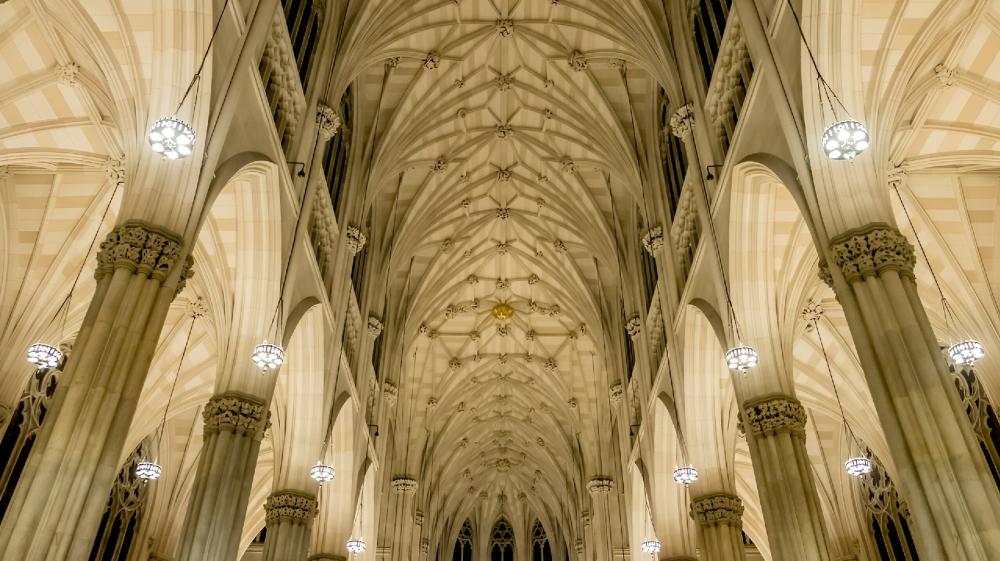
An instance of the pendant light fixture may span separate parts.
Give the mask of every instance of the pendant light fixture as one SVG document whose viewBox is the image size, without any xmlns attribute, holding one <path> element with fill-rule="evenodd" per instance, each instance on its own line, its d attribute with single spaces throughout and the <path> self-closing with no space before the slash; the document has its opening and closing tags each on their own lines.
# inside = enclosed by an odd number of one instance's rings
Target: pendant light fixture
<svg viewBox="0 0 1000 561">
<path fill-rule="evenodd" d="M 693 465 L 689 464 L 688 465 L 676 467 L 673 473 L 674 482 L 688 486 L 698 480 L 698 471 Z"/>
<path fill-rule="evenodd" d="M 850 117 L 848 111 L 836 93 L 820 72 L 816 59 L 806 39 L 800 20 L 791 0 L 786 0 L 816 76 L 821 117 L 826 120 L 828 109 L 833 122 L 825 130 L 820 139 L 821 149 L 832 160 L 852 160 L 864 152 L 870 146 L 871 138 L 863 123 Z"/>
<path fill-rule="evenodd" d="M 845 412 L 841 401 L 832 370 L 822 337 L 819 321 L 819 316 L 815 316 L 812 320 L 813 327 L 817 335 L 818 340 L 830 380 L 834 395 L 838 405 L 838 409 L 852 448 L 860 450 L 863 449 L 860 444 L 847 421 Z M 862 477 L 871 473 L 872 469 L 871 460 L 863 455 L 851 457 L 845 461 L 845 469 L 849 476 L 856 477 Z"/>
<path fill-rule="evenodd" d="M 932 280 L 938 292 L 947 330 L 953 333 L 961 332 L 955 312 L 945 295 L 917 231 L 899 190 L 898 182 L 893 182 L 892 186 L 915 239 L 918 247 L 931 275 Z M 978 360 L 984 358 L 986 354 L 984 346 L 976 339 L 968 336 L 959 336 L 950 343 L 947 350 L 948 357 L 956 366 L 972 368 Z"/>
<path fill-rule="evenodd" d="M 662 543 L 656 538 L 655 533 L 652 528 L 652 516 L 647 493 L 644 488 L 643 495 L 646 511 L 646 534 L 648 537 L 641 542 L 640 547 L 643 552 L 650 555 L 655 561 L 656 555 L 662 550 Z"/>
<path fill-rule="evenodd" d="M 352 555 L 364 553 L 367 549 L 367 545 L 365 541 L 360 535 L 359 520 L 363 523 L 364 498 L 365 490 L 365 486 L 364 479 L 362 479 L 360 507 L 356 512 L 353 526 L 355 531 L 346 542 L 346 549 Z"/>
<path fill-rule="evenodd" d="M 182 351 L 164 410 L 162 418 L 157 429 L 156 452 L 151 458 L 143 458 L 136 466 L 135 473 L 136 477 L 147 482 L 158 480 L 162 474 L 162 467 L 159 463 L 159 450 L 162 444 L 164 431 L 169 409 L 181 372 L 184 360 L 189 347 L 196 318 L 200 315 L 194 310 L 191 314 L 191 321 Z M 192 306 L 196 311 L 198 306 Z"/>
<path fill-rule="evenodd" d="M 151 150 L 161 155 L 162 159 L 173 160 L 182 159 L 191 155 L 196 136 L 195 132 L 191 125 L 177 117 L 190 93 L 197 83 L 200 87 L 201 75 L 228 6 L 230 0 L 226 0 L 216 20 L 210 39 L 198 68 L 192 78 L 173 115 L 162 117 L 155 122 L 148 133 L 147 139 Z M 192 120 L 195 116 L 198 94 L 196 90 L 191 110 Z"/>
<path fill-rule="evenodd" d="M 325 464 L 321 461 L 317 461 L 317 462 L 310 471 L 310 477 L 322 486 L 322 485 L 331 481 L 335 478 L 335 467 Z"/>
<path fill-rule="evenodd" d="M 87 265 L 88 259 L 97 243 L 101 228 L 107 217 L 116 195 L 123 181 L 116 181 L 115 186 L 109 198 L 80 267 L 75 277 L 68 294 L 54 314 L 53 321 L 62 312 L 63 316 L 59 323 L 61 331 L 60 340 L 65 333 L 68 322 L 68 314 L 71 307 L 73 293 L 82 274 Z M 37 368 L 59 368 L 64 358 L 63 352 L 55 345 L 44 342 L 37 342 L 29 347 L 26 353 L 26 360 Z"/>
</svg>

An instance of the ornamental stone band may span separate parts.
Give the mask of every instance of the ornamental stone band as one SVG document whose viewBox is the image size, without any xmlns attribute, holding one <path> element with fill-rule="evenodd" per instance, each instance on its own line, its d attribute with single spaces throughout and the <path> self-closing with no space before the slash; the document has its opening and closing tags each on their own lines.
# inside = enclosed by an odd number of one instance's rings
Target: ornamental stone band
<svg viewBox="0 0 1000 561">
<path fill-rule="evenodd" d="M 587 484 L 587 490 L 593 495 L 610 493 L 614 488 L 614 481 L 608 477 L 599 476 L 591 479 Z"/>
<path fill-rule="evenodd" d="M 299 491 L 289 490 L 283 490 L 272 494 L 267 499 L 264 505 L 266 522 L 269 524 L 280 521 L 286 521 L 302 523 L 308 523 L 313 519 L 318 511 L 318 503 L 314 496 Z"/>
<path fill-rule="evenodd" d="M 116 270 L 122 268 L 159 281 L 165 280 L 180 260 L 183 242 L 180 236 L 140 221 L 129 221 L 113 229 L 101 245 L 97 257 L 97 266 L 94 277 L 99 280 Z"/>
<path fill-rule="evenodd" d="M 418 482 L 414 479 L 407 476 L 394 476 L 391 483 L 393 491 L 397 494 L 415 494 L 418 487 Z"/>
<path fill-rule="evenodd" d="M 738 496 L 727 493 L 715 493 L 696 497 L 691 500 L 690 515 L 700 526 L 711 526 L 723 524 L 738 527 L 742 527 L 742 516 L 744 509 L 742 501 Z"/>
<path fill-rule="evenodd" d="M 877 276 L 886 271 L 895 271 L 912 279 L 914 274 L 915 256 L 913 247 L 905 237 L 896 229 L 884 223 L 873 223 L 866 226 L 848 231 L 834 238 L 831 242 L 831 250 L 835 264 L 839 267 L 849 282 L 872 276 Z"/>
<path fill-rule="evenodd" d="M 794 434 L 803 435 L 807 417 L 805 409 L 798 400 L 792 397 L 783 395 L 772 395 L 744 403 L 744 428 L 750 436 L 768 436 L 782 432 L 790 432 Z"/>
<path fill-rule="evenodd" d="M 269 424 L 270 411 L 264 402 L 255 397 L 237 392 L 228 392 L 214 396 L 210 399 L 203 412 L 206 434 L 214 434 L 224 431 L 242 435 L 246 435 L 258 440 L 262 439 L 265 431 Z"/>
</svg>

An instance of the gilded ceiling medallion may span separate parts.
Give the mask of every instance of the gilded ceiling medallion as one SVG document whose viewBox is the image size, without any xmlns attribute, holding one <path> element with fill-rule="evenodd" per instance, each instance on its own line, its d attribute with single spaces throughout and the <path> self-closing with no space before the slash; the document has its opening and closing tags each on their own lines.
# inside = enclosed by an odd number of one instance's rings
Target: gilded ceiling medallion
<svg viewBox="0 0 1000 561">
<path fill-rule="evenodd" d="M 504 301 L 494 306 L 492 310 L 492 314 L 497 321 L 507 321 L 513 317 L 515 311 L 514 308 Z"/>
</svg>

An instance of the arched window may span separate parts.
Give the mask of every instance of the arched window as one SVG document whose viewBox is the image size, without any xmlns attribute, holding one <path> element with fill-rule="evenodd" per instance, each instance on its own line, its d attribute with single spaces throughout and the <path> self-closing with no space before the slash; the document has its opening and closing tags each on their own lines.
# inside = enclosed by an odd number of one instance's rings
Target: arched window
<svg viewBox="0 0 1000 561">
<path fill-rule="evenodd" d="M 148 458 L 147 443 L 143 441 L 126 460 L 119 473 L 112 488 L 89 559 L 91 561 L 125 561 L 129 555 L 147 496 L 147 484 L 135 475 L 136 465 L 144 458 Z"/>
<path fill-rule="evenodd" d="M 859 479 L 861 498 L 869 515 L 870 527 L 874 543 L 878 551 L 881 561 L 914 561 L 918 559 L 914 542 L 910 531 L 911 523 L 909 508 L 906 503 L 899 495 L 894 484 L 877 458 L 869 449 L 866 456 L 872 459 L 872 473 L 868 476 Z"/>
<path fill-rule="evenodd" d="M 514 536 L 512 528 L 506 519 L 502 518 L 498 520 L 493 529 L 490 540 L 490 561 L 513 561 L 514 557 Z"/>
<path fill-rule="evenodd" d="M 710 82 L 719 52 L 731 5 L 731 0 L 701 0 L 695 3 L 692 14 L 695 45 L 705 77 L 706 84 Z"/>
<path fill-rule="evenodd" d="M 453 556 L 453 561 L 471 561 L 473 553 L 473 533 L 472 526 L 469 520 L 466 520 L 463 525 L 458 535 L 455 545 Z"/>
<path fill-rule="evenodd" d="M 1000 419 L 985 392 L 973 368 L 969 367 L 958 369 L 953 365 L 949 365 L 957 390 L 965 408 L 974 432 L 995 482 L 1000 488 Z"/>
<path fill-rule="evenodd" d="M 552 561 L 552 555 L 550 545 L 544 528 L 540 521 L 536 519 L 532 527 L 531 534 L 532 561 Z"/>
</svg>

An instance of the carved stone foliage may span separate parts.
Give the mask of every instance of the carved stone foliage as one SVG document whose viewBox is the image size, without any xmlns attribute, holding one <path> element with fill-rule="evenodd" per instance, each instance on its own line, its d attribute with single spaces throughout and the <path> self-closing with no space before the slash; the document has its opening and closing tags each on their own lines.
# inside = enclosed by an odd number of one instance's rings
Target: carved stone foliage
<svg viewBox="0 0 1000 561">
<path fill-rule="evenodd" d="M 396 386 L 388 382 L 384 382 L 383 393 L 386 404 L 390 407 L 394 406 L 396 404 L 398 397 L 398 390 Z"/>
<path fill-rule="evenodd" d="M 848 231 L 832 240 L 831 247 L 835 264 L 839 267 L 849 282 L 872 276 L 877 276 L 886 271 L 895 271 L 912 279 L 915 262 L 914 249 L 907 239 L 897 230 L 884 223 L 874 223 L 863 227 Z"/>
<path fill-rule="evenodd" d="M 807 416 L 805 409 L 797 399 L 789 396 L 777 395 L 746 403 L 744 407 L 744 428 L 750 436 L 769 436 L 781 432 L 790 432 L 803 435 Z"/>
<path fill-rule="evenodd" d="M 360 229 L 355 226 L 348 226 L 345 233 L 347 246 L 352 253 L 356 254 L 363 249 L 367 241 L 365 234 Z"/>
<path fill-rule="evenodd" d="M 276 522 L 284 521 L 307 524 L 315 517 L 318 510 L 316 497 L 297 491 L 285 490 L 274 493 L 268 497 L 264 505 L 266 522 L 270 525 Z"/>
<path fill-rule="evenodd" d="M 641 320 L 638 314 L 634 314 L 630 316 L 626 322 L 625 327 L 626 331 L 630 338 L 634 339 L 640 335 L 642 330 Z"/>
<path fill-rule="evenodd" d="M 129 221 L 113 229 L 101 245 L 97 257 L 98 264 L 94 276 L 99 280 L 121 267 L 130 271 L 162 282 L 180 262 L 182 245 L 181 237 L 138 221 Z M 192 274 L 191 267 L 193 260 L 189 257 L 184 265 L 186 269 L 182 277 L 189 278 Z"/>
<path fill-rule="evenodd" d="M 413 478 L 406 476 L 394 476 L 391 482 L 393 491 L 398 494 L 415 494 L 418 487 L 418 482 Z"/>
<path fill-rule="evenodd" d="M 742 517 L 744 509 L 742 501 L 738 496 L 726 493 L 716 493 L 692 498 L 690 508 L 690 516 L 701 526 L 711 526 L 723 524 L 738 527 L 742 527 Z"/>
<path fill-rule="evenodd" d="M 203 412 L 206 434 L 214 434 L 223 431 L 232 432 L 236 434 L 250 436 L 257 440 L 263 439 L 264 432 L 269 425 L 270 412 L 264 402 L 251 396 L 234 392 L 228 392 L 214 396 L 210 399 Z"/>
<path fill-rule="evenodd" d="M 324 140 L 328 140 L 337 134 L 342 124 L 341 119 L 334 109 L 320 103 L 317 110 L 316 121 L 321 136 Z"/>
<path fill-rule="evenodd" d="M 694 123 L 694 116 L 691 104 L 685 104 L 677 109 L 670 118 L 669 122 L 672 134 L 677 137 L 682 139 L 689 135 L 693 129 Z"/>
<path fill-rule="evenodd" d="M 382 332 L 384 327 L 382 322 L 376 316 L 370 315 L 367 322 L 367 329 L 370 336 L 377 338 Z"/>
<path fill-rule="evenodd" d="M 647 232 L 642 239 L 642 243 L 647 252 L 651 255 L 655 255 L 662 247 L 664 242 L 663 233 L 663 228 L 660 226 L 656 226 Z"/>
</svg>

